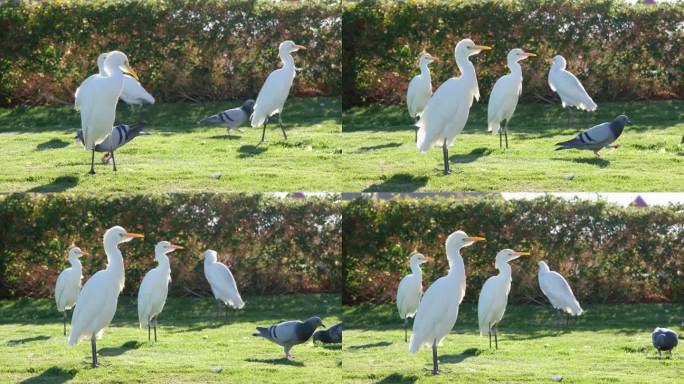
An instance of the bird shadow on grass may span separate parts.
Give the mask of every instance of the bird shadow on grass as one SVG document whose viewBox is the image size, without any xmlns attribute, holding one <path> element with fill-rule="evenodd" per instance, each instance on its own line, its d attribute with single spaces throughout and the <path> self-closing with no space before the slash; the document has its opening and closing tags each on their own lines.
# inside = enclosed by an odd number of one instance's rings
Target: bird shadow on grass
<svg viewBox="0 0 684 384">
<path fill-rule="evenodd" d="M 230 140 L 236 140 L 241 138 L 241 136 L 229 134 L 224 134 L 222 135 L 216 135 L 208 137 L 208 139 L 225 140 L 225 139 Z"/>
<path fill-rule="evenodd" d="M 44 335 L 39 335 L 41 336 L 37 336 L 20 339 L 16 339 L 7 341 L 7 345 L 10 346 L 14 346 L 31 342 L 40 341 L 42 341 L 50 339 L 50 336 Z"/>
<path fill-rule="evenodd" d="M 54 139 L 54 138 L 45 142 L 39 143 L 36 147 L 36 151 L 41 151 L 53 149 L 58 149 L 66 147 L 70 145 L 70 142 L 59 139 Z"/>
<path fill-rule="evenodd" d="M 77 375 L 78 370 L 74 369 L 66 370 L 60 367 L 53 366 L 47 369 L 39 375 L 29 378 L 20 382 L 20 384 L 27 384 L 50 383 L 58 383 L 56 384 L 64 383 L 73 379 Z"/>
<path fill-rule="evenodd" d="M 374 383 L 378 384 L 401 383 L 414 383 L 418 380 L 418 376 L 406 376 L 398 373 L 394 373 Z"/>
<path fill-rule="evenodd" d="M 399 147 L 403 145 L 403 143 L 393 142 L 391 143 L 381 144 L 377 145 L 364 147 L 360 147 L 357 152 L 365 152 L 382 149 Z"/>
<path fill-rule="evenodd" d="M 216 322 L 209 323 L 205 325 L 200 325 L 181 330 L 173 331 L 175 333 L 180 333 L 197 332 L 202 331 L 206 329 L 214 329 L 219 328 L 224 325 L 228 325 L 230 323 L 222 322 L 223 321 L 218 322 L 214 321 Z"/>
<path fill-rule="evenodd" d="M 570 332 L 570 330 L 564 329 L 560 329 L 553 331 L 540 332 L 526 333 L 507 333 L 504 338 L 516 341 L 528 340 L 539 339 L 547 337 L 557 337 L 561 336 Z M 499 337 L 500 341 L 503 337 L 500 332 Z"/>
<path fill-rule="evenodd" d="M 267 147 L 261 147 L 253 145 L 242 145 L 238 150 L 239 155 L 237 156 L 240 158 L 246 158 L 255 156 L 259 155 L 263 153 L 267 150 Z"/>
<path fill-rule="evenodd" d="M 349 346 L 349 349 L 364 349 L 369 348 L 384 347 L 388 346 L 392 344 L 392 342 L 389 342 L 385 341 L 383 342 L 379 342 L 366 344 L 360 345 L 355 345 Z"/>
<path fill-rule="evenodd" d="M 103 348 L 98 351 L 98 354 L 102 356 L 118 356 L 123 354 L 131 350 L 139 349 L 138 348 L 143 345 L 140 341 L 131 340 L 126 342 L 119 347 L 115 347 L 113 348 L 109 347 L 107 348 Z"/>
<path fill-rule="evenodd" d="M 552 160 L 570 161 L 576 163 L 583 164 L 587 164 L 596 166 L 600 168 L 604 168 L 610 165 L 610 161 L 600 158 L 575 158 L 571 159 L 561 158 L 552 158 Z"/>
<path fill-rule="evenodd" d="M 342 344 L 320 344 L 315 347 L 319 347 L 328 350 L 341 350 L 342 348 Z"/>
<path fill-rule="evenodd" d="M 256 363 L 260 363 L 276 365 L 286 365 L 290 366 L 303 367 L 304 363 L 299 361 L 295 361 L 291 359 L 289 359 L 282 357 L 284 358 L 262 359 L 248 358 L 244 361 Z"/>
<path fill-rule="evenodd" d="M 62 192 L 66 190 L 77 186 L 78 184 L 79 178 L 74 176 L 60 176 L 53 180 L 51 183 L 40 186 L 35 187 L 28 190 L 26 192 L 44 193 L 47 192 Z"/>
<path fill-rule="evenodd" d="M 443 355 L 438 357 L 439 363 L 450 364 L 456 364 L 461 362 L 468 358 L 478 356 L 482 351 L 476 348 L 470 348 L 465 350 L 459 354 Z"/>
<path fill-rule="evenodd" d="M 400 173 L 394 175 L 380 183 L 371 185 L 364 190 L 364 192 L 390 192 L 394 191 L 409 192 L 415 191 L 423 187 L 427 184 L 428 178 L 427 176 L 418 176 L 418 177 L 405 173 Z"/>
<path fill-rule="evenodd" d="M 458 163 L 462 164 L 475 162 L 482 157 L 490 155 L 493 151 L 492 149 L 488 148 L 481 147 L 473 149 L 470 153 L 462 155 L 452 155 L 449 159 L 451 163 Z"/>
</svg>

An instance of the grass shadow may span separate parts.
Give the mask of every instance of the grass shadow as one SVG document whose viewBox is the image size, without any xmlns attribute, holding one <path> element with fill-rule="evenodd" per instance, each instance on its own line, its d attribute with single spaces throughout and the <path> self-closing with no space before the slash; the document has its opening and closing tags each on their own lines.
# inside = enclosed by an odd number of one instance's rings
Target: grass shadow
<svg viewBox="0 0 684 384">
<path fill-rule="evenodd" d="M 248 144 L 246 145 L 242 145 L 238 150 L 239 155 L 237 156 L 240 158 L 244 158 L 253 157 L 259 155 L 263 153 L 267 150 L 267 147 L 261 147 L 253 145 Z"/>
<path fill-rule="evenodd" d="M 418 376 L 406 376 L 398 373 L 394 373 L 374 383 L 379 384 L 402 383 L 414 383 L 418 380 Z"/>
<path fill-rule="evenodd" d="M 224 325 L 228 325 L 230 323 L 220 322 L 212 322 L 211 324 L 201 325 L 196 326 L 181 330 L 173 331 L 173 333 L 180 333 L 197 332 L 202 331 L 206 329 L 214 329 L 219 328 Z"/>
<path fill-rule="evenodd" d="M 49 192 L 62 192 L 68 189 L 76 187 L 78 184 L 79 178 L 74 176 L 60 176 L 53 180 L 51 183 L 35 187 L 28 190 L 26 192 L 44 193 Z"/>
<path fill-rule="evenodd" d="M 98 354 L 102 356 L 118 356 L 123 354 L 131 350 L 138 349 L 143 343 L 133 340 L 126 342 L 119 347 L 115 347 L 113 348 L 109 347 L 107 348 L 103 348 L 98 351 Z"/>
<path fill-rule="evenodd" d="M 355 345 L 349 346 L 349 349 L 363 349 L 381 347 L 385 347 L 390 345 L 394 343 L 391 342 L 383 341 L 384 342 L 379 342 L 366 344 L 360 345 Z"/>
<path fill-rule="evenodd" d="M 20 384 L 27 384 L 50 383 L 55 383 L 57 384 L 64 383 L 73 379 L 77 375 L 78 370 L 74 369 L 66 370 L 60 367 L 53 366 L 47 369 L 43 372 L 37 376 L 32 377 L 27 379 L 20 382 Z"/>
<path fill-rule="evenodd" d="M 208 139 L 223 140 L 236 140 L 241 138 L 241 136 L 234 135 L 230 134 L 226 134 L 222 135 L 216 135 L 208 137 Z"/>
<path fill-rule="evenodd" d="M 304 362 L 296 361 L 289 359 L 283 357 L 283 358 L 264 359 L 248 358 L 244 360 L 248 362 L 259 363 L 277 365 L 284 365 L 289 366 L 304 367 Z"/>
<path fill-rule="evenodd" d="M 391 143 L 381 144 L 377 145 L 364 147 L 360 147 L 357 152 L 365 152 L 382 149 L 389 148 L 394 148 L 399 147 L 403 145 L 403 143 L 393 142 Z"/>
<path fill-rule="evenodd" d="M 50 339 L 50 336 L 44 335 L 39 335 L 41 336 L 37 336 L 20 339 L 16 339 L 7 341 L 7 345 L 10 346 L 14 346 L 31 342 L 40 341 L 42 341 Z"/>
<path fill-rule="evenodd" d="M 70 145 L 70 142 L 59 139 L 51 139 L 45 142 L 41 143 L 39 143 L 36 147 L 36 151 L 41 151 L 53 149 L 58 149 L 66 147 Z"/>
<path fill-rule="evenodd" d="M 418 177 L 405 173 L 400 173 L 391 176 L 390 178 L 378 184 L 373 184 L 364 189 L 364 192 L 391 192 L 395 191 L 408 192 L 413 192 L 423 187 L 428 183 L 428 176 L 418 176 Z"/>
<path fill-rule="evenodd" d="M 461 362 L 468 358 L 478 356 L 482 351 L 476 348 L 470 348 L 465 350 L 459 354 L 443 355 L 438 357 L 438 362 L 446 364 L 456 364 Z"/>
<path fill-rule="evenodd" d="M 600 158 L 575 158 L 571 159 L 561 158 L 553 158 L 552 160 L 570 161 L 575 163 L 592 165 L 600 168 L 604 168 L 610 165 L 610 161 Z"/>
<path fill-rule="evenodd" d="M 470 163 L 477 161 L 479 158 L 490 155 L 493 151 L 492 149 L 488 148 L 481 147 L 473 149 L 470 153 L 463 155 L 453 155 L 449 157 L 450 162 L 463 164 Z"/>
</svg>

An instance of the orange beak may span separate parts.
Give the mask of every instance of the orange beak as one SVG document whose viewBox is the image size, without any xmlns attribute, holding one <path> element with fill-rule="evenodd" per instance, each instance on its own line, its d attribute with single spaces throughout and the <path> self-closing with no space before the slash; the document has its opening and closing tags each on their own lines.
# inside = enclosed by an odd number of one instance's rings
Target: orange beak
<svg viewBox="0 0 684 384">
<path fill-rule="evenodd" d="M 526 57 L 536 57 L 537 55 L 533 53 L 527 52 L 526 51 L 523 55 Z"/>
<path fill-rule="evenodd" d="M 144 235 L 136 233 L 127 233 L 127 236 L 131 238 L 144 238 Z"/>
<path fill-rule="evenodd" d="M 531 254 L 528 252 L 516 251 L 513 253 L 517 256 L 527 256 Z"/>
<path fill-rule="evenodd" d="M 472 236 L 470 237 L 466 237 L 465 240 L 468 241 L 486 241 L 486 238 L 477 236 Z"/>
<path fill-rule="evenodd" d="M 184 247 L 178 245 L 172 244 L 171 243 L 171 248 L 174 249 L 184 249 Z"/>
<path fill-rule="evenodd" d="M 301 45 L 295 45 L 294 47 L 298 49 L 305 50 L 306 50 L 306 47 Z"/>
<path fill-rule="evenodd" d="M 492 48 L 488 46 L 482 45 L 476 45 L 471 49 L 483 50 L 481 51 L 487 50 L 491 50 Z"/>
<path fill-rule="evenodd" d="M 92 256 L 91 254 L 85 251 L 81 251 L 81 255 L 90 256 L 88 257 Z"/>
</svg>

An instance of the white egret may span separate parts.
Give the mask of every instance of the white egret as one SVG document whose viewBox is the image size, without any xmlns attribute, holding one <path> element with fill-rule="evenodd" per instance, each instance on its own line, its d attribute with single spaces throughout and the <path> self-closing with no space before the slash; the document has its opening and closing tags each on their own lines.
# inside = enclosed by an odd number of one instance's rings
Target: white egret
<svg viewBox="0 0 684 384">
<path fill-rule="evenodd" d="M 265 142 L 265 132 L 269 117 L 278 114 L 278 121 L 285 139 L 287 139 L 287 135 L 282 124 L 282 110 L 288 95 L 295 76 L 295 70 L 294 59 L 290 54 L 306 47 L 294 43 L 293 41 L 288 40 L 283 42 L 279 46 L 279 55 L 284 67 L 282 67 L 270 73 L 263 85 L 257 97 L 253 112 L 250 119 L 252 128 L 263 127 L 261 142 Z"/>
<path fill-rule="evenodd" d="M 204 270 L 205 276 L 211 287 L 213 295 L 217 301 L 217 316 L 219 307 L 221 302 L 226 306 L 226 317 L 228 306 L 236 309 L 240 309 L 244 307 L 244 303 L 238 291 L 234 277 L 228 267 L 224 264 L 217 261 L 217 252 L 213 250 L 208 250 L 203 253 L 204 259 Z"/>
<path fill-rule="evenodd" d="M 82 265 L 79 259 L 82 255 L 90 256 L 90 254 L 82 250 L 78 247 L 71 247 L 68 252 L 68 260 L 71 266 L 63 270 L 59 275 L 57 279 L 54 294 L 55 299 L 58 311 L 63 312 L 64 336 L 66 333 L 67 311 L 72 308 L 75 304 L 79 295 L 83 278 L 82 273 Z"/>
<path fill-rule="evenodd" d="M 548 77 L 548 83 L 551 89 L 558 94 L 561 99 L 563 109 L 568 107 L 568 125 L 570 122 L 570 107 L 574 107 L 580 110 L 591 111 L 595 111 L 597 106 L 578 79 L 570 72 L 566 70 L 567 63 L 564 57 L 557 54 L 554 58 L 546 61 L 552 63 Z"/>
<path fill-rule="evenodd" d="M 505 136 L 506 148 L 508 148 L 508 124 L 514 113 L 522 90 L 522 84 L 523 80 L 522 71 L 519 61 L 536 56 L 535 54 L 523 51 L 522 49 L 516 48 L 510 51 L 507 56 L 507 65 L 511 72 L 503 76 L 497 80 L 493 88 L 489 99 L 488 108 L 488 130 L 494 134 L 499 133 L 500 139 L 500 149 L 502 146 L 502 131 Z M 501 129 L 501 123 L 505 121 L 504 130 Z"/>
<path fill-rule="evenodd" d="M 86 337 L 90 337 L 91 341 L 92 361 L 93 368 L 98 367 L 96 345 L 96 339 L 101 338 L 105 328 L 110 324 L 116 311 L 119 293 L 123 290 L 125 280 L 123 257 L 117 246 L 121 243 L 129 241 L 134 238 L 144 238 L 142 234 L 130 233 L 120 226 L 114 226 L 104 233 L 104 249 L 107 256 L 107 268 L 96 273 L 87 281 L 80 292 L 72 318 L 71 331 L 67 342 L 71 347 Z"/>
<path fill-rule="evenodd" d="M 416 125 L 418 129 L 417 140 L 417 149 L 424 153 L 434 146 L 441 145 L 444 159 L 444 175 L 450 174 L 448 154 L 448 148 L 453 142 L 455 138 L 463 129 L 468 119 L 469 111 L 474 99 L 479 100 L 479 91 L 475 68 L 468 58 L 480 52 L 491 48 L 486 46 L 476 45 L 469 39 L 463 39 L 455 47 L 456 62 L 462 76 L 452 78 L 443 83 L 429 100 Z"/>
<path fill-rule="evenodd" d="M 510 291 L 512 278 L 511 266 L 507 263 L 521 256 L 527 255 L 530 253 L 516 251 L 509 249 L 504 249 L 497 254 L 495 261 L 495 265 L 500 273 L 487 279 L 480 292 L 478 304 L 478 315 L 480 334 L 482 336 L 488 335 L 491 349 L 491 340 L 492 332 L 494 330 L 495 346 L 498 350 L 498 324 L 502 320 L 507 304 L 508 295 Z"/>
<path fill-rule="evenodd" d="M 411 273 L 403 277 L 398 286 L 396 300 L 397 307 L 400 318 L 404 319 L 405 341 L 407 341 L 407 328 L 408 318 L 414 317 L 423 292 L 422 277 L 422 272 L 420 265 L 432 259 L 414 251 L 410 258 L 410 265 Z"/>
<path fill-rule="evenodd" d="M 569 316 L 577 316 L 582 315 L 583 311 L 575 297 L 570 286 L 564 277 L 558 273 L 550 270 L 548 266 L 544 261 L 538 262 L 539 268 L 538 279 L 541 290 L 548 299 L 554 308 L 566 314 L 566 325 L 569 320 Z"/>
<path fill-rule="evenodd" d="M 115 118 L 117 100 L 120 96 L 123 88 L 124 76 L 124 70 L 137 79 L 137 76 L 129 64 L 127 56 L 123 53 L 118 51 L 112 51 L 106 55 L 104 63 L 104 73 L 92 76 L 82 83 L 76 95 L 76 104 L 80 109 L 84 143 L 85 148 L 92 151 L 90 174 L 95 174 L 94 167 L 95 146 L 101 143 L 111 134 Z"/>
<path fill-rule="evenodd" d="M 158 266 L 150 270 L 145 276 L 139 288 L 138 297 L 138 313 L 140 329 L 147 325 L 148 331 L 148 341 L 150 341 L 150 330 L 152 322 L 154 327 L 154 335 L 155 343 L 157 340 L 157 318 L 163 309 L 168 293 L 168 285 L 171 281 L 171 273 L 170 262 L 167 254 L 177 249 L 183 249 L 183 247 L 173 244 L 167 241 L 161 241 L 155 247 L 155 256 Z"/>
<path fill-rule="evenodd" d="M 434 61 L 438 61 L 439 60 L 426 52 L 422 52 L 419 57 L 419 62 L 420 74 L 415 76 L 410 80 L 407 91 L 406 99 L 408 111 L 411 118 L 417 119 L 424 109 L 432 94 L 431 74 L 428 65 Z M 417 138 L 417 130 L 416 132 L 416 140 Z"/>
<path fill-rule="evenodd" d="M 466 285 L 464 264 L 460 251 L 463 247 L 471 246 L 474 242 L 486 240 L 481 237 L 470 237 L 464 232 L 459 230 L 449 235 L 445 244 L 447 257 L 449 265 L 449 270 L 447 275 L 436 280 L 423 295 L 417 310 L 413 326 L 413 334 L 409 346 L 409 353 L 416 353 L 422 346 L 431 346 L 433 355 L 433 374 L 438 374 L 437 347 L 453 327 L 457 319 L 460 304 L 465 294 Z"/>
</svg>

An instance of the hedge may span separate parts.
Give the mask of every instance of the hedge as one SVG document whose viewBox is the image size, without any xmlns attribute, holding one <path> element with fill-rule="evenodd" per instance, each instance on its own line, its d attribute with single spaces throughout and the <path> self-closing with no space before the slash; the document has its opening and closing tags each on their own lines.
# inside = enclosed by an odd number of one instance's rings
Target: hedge
<svg viewBox="0 0 684 384">
<path fill-rule="evenodd" d="M 684 205 L 666 207 L 624 208 L 604 202 L 568 201 L 547 197 L 534 200 L 469 199 L 405 200 L 380 201 L 372 200 L 355 200 L 346 207 L 343 216 L 343 273 L 344 277 L 343 302 L 347 304 L 393 302 L 399 280 L 409 271 L 408 262 L 409 254 L 415 249 L 426 255 L 435 257 L 435 261 L 424 265 L 424 287 L 445 274 L 447 267 L 444 245 L 447 235 L 460 228 L 471 235 L 484 235 L 488 241 L 471 246 L 463 251 L 467 280 L 466 302 L 476 302 L 482 285 L 487 278 L 497 273 L 493 263 L 496 253 L 503 248 L 530 251 L 532 255 L 512 262 L 513 280 L 509 301 L 515 303 L 545 302 L 537 281 L 537 261 L 543 260 L 566 277 L 580 302 L 602 303 L 609 302 L 635 302 L 684 301 Z"/>
<path fill-rule="evenodd" d="M 133 67 L 141 77 L 141 82 L 160 102 L 220 100 L 254 98 L 268 73 L 281 65 L 277 55 L 279 42 L 289 39 L 306 46 L 307 50 L 295 54 L 295 64 L 300 70 L 293 86 L 292 95 L 339 95 L 341 88 L 341 26 L 339 5 L 330 0 L 310 1 L 301 3 L 234 0 L 161 0 L 151 1 L 111 0 L 105 1 L 65 0 L 61 1 L 16 1 L 0 2 L 0 106 L 73 103 L 73 93 L 80 83 L 90 75 L 97 72 L 96 59 L 100 53 L 117 49 L 127 54 Z"/>
<path fill-rule="evenodd" d="M 243 294 L 306 292 L 338 292 L 341 288 L 341 267 L 340 206 L 330 199 L 282 199 L 258 195 L 194 194 L 100 196 L 72 194 L 14 194 L 0 198 L 0 298 L 15 297 L 41 297 L 51 295 L 58 273 L 68 265 L 65 254 L 72 242 L 95 256 L 83 260 L 85 279 L 107 265 L 102 243 L 103 233 L 112 225 L 120 225 L 129 230 L 145 234 L 145 240 L 134 240 L 121 246 L 125 264 L 126 284 L 123 294 L 135 295 L 145 273 L 154 266 L 154 246 L 158 241 L 168 240 L 187 248 L 170 254 L 173 281 L 169 289 L 172 295 L 207 295 L 211 293 L 204 276 L 201 252 L 207 249 L 217 250 L 220 260 L 229 265 Z"/>
<path fill-rule="evenodd" d="M 419 71 L 416 64 L 418 53 L 424 49 L 444 60 L 431 65 L 435 87 L 458 72 L 454 59 L 454 46 L 462 38 L 469 37 L 479 44 L 491 45 L 493 49 L 472 58 L 477 71 L 482 101 L 486 102 L 496 79 L 506 73 L 506 55 L 510 49 L 517 47 L 537 53 L 539 58 L 526 60 L 523 65 L 524 82 L 522 100 L 543 101 L 558 100 L 547 85 L 548 65 L 544 60 L 560 53 L 568 60 L 568 69 L 575 73 L 595 100 L 602 101 L 684 97 L 684 29 L 681 23 L 684 18 L 684 1 L 674 4 L 662 2 L 655 6 L 629 4 L 620 0 L 539 0 L 517 1 L 488 0 L 446 1 L 414 1 L 363 1 L 345 6 L 343 10 L 343 99 L 345 108 L 367 104 L 395 104 L 403 102 L 409 79 Z"/>
</svg>

